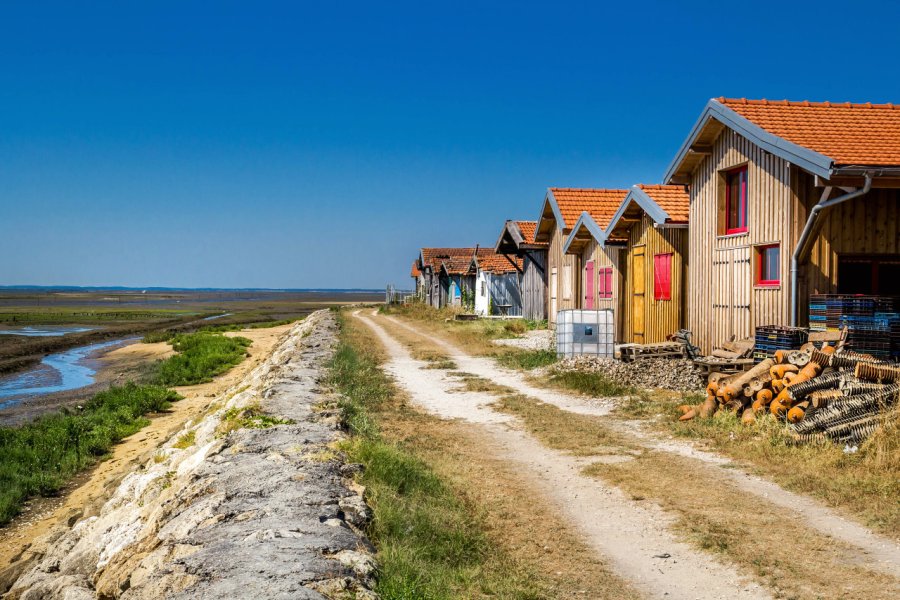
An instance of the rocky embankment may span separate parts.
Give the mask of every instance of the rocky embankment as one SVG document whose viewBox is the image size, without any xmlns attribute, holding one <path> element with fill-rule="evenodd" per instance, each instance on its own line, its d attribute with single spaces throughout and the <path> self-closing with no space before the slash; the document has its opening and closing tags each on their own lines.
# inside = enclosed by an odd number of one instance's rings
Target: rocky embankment
<svg viewBox="0 0 900 600">
<path fill-rule="evenodd" d="M 270 357 L 167 442 L 141 468 L 126 476 L 99 513 L 58 529 L 29 548 L 38 556 L 21 572 L 4 598 L 26 599 L 293 598 L 375 597 L 369 590 L 374 567 L 370 546 L 360 529 L 370 517 L 360 488 L 350 479 L 355 466 L 344 464 L 333 446 L 342 436 L 335 404 L 318 385 L 337 342 L 337 325 L 330 311 L 318 311 L 292 329 Z"/>
</svg>

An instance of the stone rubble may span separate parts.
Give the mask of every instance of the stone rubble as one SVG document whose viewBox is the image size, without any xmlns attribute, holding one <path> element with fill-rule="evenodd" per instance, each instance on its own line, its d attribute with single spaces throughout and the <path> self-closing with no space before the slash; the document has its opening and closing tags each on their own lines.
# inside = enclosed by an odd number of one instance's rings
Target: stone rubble
<svg viewBox="0 0 900 600">
<path fill-rule="evenodd" d="M 553 330 L 542 329 L 528 331 L 518 337 L 493 340 L 493 344 L 513 347 L 525 350 L 540 350 L 553 349 L 555 346 L 555 339 Z"/>
<path fill-rule="evenodd" d="M 318 311 L 292 329 L 271 356 L 218 401 L 174 436 L 141 468 L 125 477 L 98 515 L 82 519 L 69 528 L 62 526 L 31 547 L 39 556 L 14 583 L 6 598 L 28 600 L 51 599 L 262 598 L 273 599 L 376 598 L 371 588 L 375 567 L 372 548 L 362 531 L 371 515 L 363 499 L 363 489 L 350 479 L 360 466 L 344 464 L 334 444 L 342 438 L 334 406 L 318 387 L 322 371 L 336 344 L 337 324 L 330 311 Z M 225 433 L 223 427 L 248 406 L 292 423 L 262 428 L 238 428 Z M 195 444 L 180 450 L 174 444 L 193 431 Z"/>
<path fill-rule="evenodd" d="M 572 370 L 605 374 L 611 379 L 620 383 L 646 389 L 659 388 L 684 392 L 698 392 L 704 390 L 706 383 L 706 378 L 698 368 L 688 359 L 646 358 L 627 363 L 619 360 L 589 356 L 580 356 L 563 359 L 543 371 L 548 374 L 555 370 L 560 371 Z"/>
</svg>

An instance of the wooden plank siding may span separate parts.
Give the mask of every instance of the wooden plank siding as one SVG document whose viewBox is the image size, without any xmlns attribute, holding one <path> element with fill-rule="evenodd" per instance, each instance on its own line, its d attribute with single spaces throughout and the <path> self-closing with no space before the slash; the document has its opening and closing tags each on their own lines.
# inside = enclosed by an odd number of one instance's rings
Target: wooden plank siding
<svg viewBox="0 0 900 600">
<path fill-rule="evenodd" d="M 698 163 L 691 177 L 690 194 L 689 285 L 687 289 L 687 326 L 694 334 L 694 342 L 706 353 L 732 337 L 752 337 L 756 326 L 772 324 L 785 325 L 790 324 L 790 260 L 811 208 L 820 200 L 822 188 L 816 188 L 813 176 L 755 145 L 731 129 L 725 128 L 715 139 L 707 156 Z M 900 219 L 900 190 L 875 188 L 865 196 L 828 209 L 807 261 L 801 264 L 798 300 L 801 326 L 808 325 L 808 294 L 837 292 L 839 254 L 878 254 L 897 255 L 900 251 L 897 224 Z M 723 236 L 721 227 L 724 186 L 722 172 L 746 164 L 748 168 L 747 194 L 748 198 L 747 233 Z M 756 246 L 780 244 L 780 286 L 756 286 Z M 835 189 L 833 197 L 845 192 Z"/>
<path fill-rule="evenodd" d="M 548 293 L 547 276 L 547 250 L 525 250 L 523 262 L 522 289 L 523 318 L 539 321 L 547 319 L 547 297 Z"/>
<path fill-rule="evenodd" d="M 564 253 L 563 249 L 569 230 L 562 230 L 557 223 L 551 237 L 547 256 L 548 264 L 548 278 L 553 277 L 554 269 L 556 270 L 557 283 L 556 287 L 557 295 L 556 311 L 580 307 L 579 297 L 581 293 L 580 258 L 574 255 Z M 557 316 L 553 310 L 550 299 L 552 284 L 547 287 L 548 322 L 555 324 Z M 567 267 L 571 269 L 571 292 L 567 298 L 564 288 L 564 271 Z"/>
<path fill-rule="evenodd" d="M 765 151 L 730 129 L 724 129 L 712 145 L 710 155 L 704 158 L 692 175 L 690 211 L 691 234 L 688 247 L 691 265 L 687 298 L 687 326 L 693 333 L 695 342 L 705 353 L 733 336 L 739 338 L 752 336 L 756 324 L 783 324 L 789 321 L 789 299 L 786 294 L 784 282 L 789 272 L 791 245 L 784 242 L 792 239 L 791 169 L 787 162 Z M 733 235 L 721 235 L 720 218 L 723 189 L 722 172 L 745 164 L 748 168 L 747 194 L 748 200 L 747 232 Z M 782 285 L 774 287 L 757 287 L 753 285 L 754 246 L 781 243 L 780 266 Z"/>
<path fill-rule="evenodd" d="M 687 228 L 655 227 L 653 221 L 646 213 L 642 213 L 641 220 L 630 228 L 627 246 L 623 250 L 624 273 L 623 332 L 622 340 L 626 343 L 656 343 L 666 341 L 667 336 L 684 327 L 685 309 L 687 296 L 685 292 L 688 266 L 688 232 Z M 671 274 L 671 300 L 655 300 L 654 295 L 654 257 L 659 254 L 672 253 Z M 634 293 L 643 289 L 643 314 L 636 319 Z M 644 253 L 643 270 L 634 268 L 634 256 L 636 251 Z M 638 270 L 643 272 L 643 286 L 633 280 Z M 643 336 L 635 335 L 637 326 L 643 325 Z"/>
<path fill-rule="evenodd" d="M 616 325 L 616 342 L 621 342 L 624 335 L 624 328 L 620 300 L 622 285 L 622 270 L 620 266 L 620 246 L 602 246 L 592 237 L 583 248 L 579 258 L 580 267 L 580 285 L 582 292 L 579 296 L 579 302 L 576 308 L 584 308 L 584 299 L 589 291 L 586 286 L 585 279 L 587 275 L 585 269 L 589 261 L 593 261 L 593 277 L 594 285 L 591 291 L 594 309 L 610 309 L 614 311 L 614 317 Z M 599 298 L 599 269 L 612 267 L 613 274 L 612 281 L 612 298 Z"/>
</svg>

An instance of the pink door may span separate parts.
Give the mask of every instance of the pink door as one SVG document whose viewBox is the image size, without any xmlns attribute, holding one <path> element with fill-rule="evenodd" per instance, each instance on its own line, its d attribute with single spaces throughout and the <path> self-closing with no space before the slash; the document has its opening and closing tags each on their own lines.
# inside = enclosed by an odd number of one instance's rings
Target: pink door
<svg viewBox="0 0 900 600">
<path fill-rule="evenodd" d="M 594 307 L 593 299 L 594 289 L 594 261 L 589 261 L 585 264 L 584 273 L 584 309 L 593 309 Z"/>
</svg>

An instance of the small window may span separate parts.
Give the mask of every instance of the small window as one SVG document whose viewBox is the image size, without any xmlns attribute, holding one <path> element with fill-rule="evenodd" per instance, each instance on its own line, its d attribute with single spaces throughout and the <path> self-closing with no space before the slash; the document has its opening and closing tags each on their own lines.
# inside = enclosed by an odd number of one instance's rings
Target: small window
<svg viewBox="0 0 900 600">
<path fill-rule="evenodd" d="M 748 170 L 745 166 L 740 168 L 725 172 L 725 234 L 734 234 L 747 232 L 747 217 L 748 211 L 747 182 Z"/>
<path fill-rule="evenodd" d="M 612 267 L 599 268 L 598 287 L 598 296 L 602 299 L 608 299 L 612 298 Z"/>
<path fill-rule="evenodd" d="M 772 245 L 760 246 L 756 247 L 757 257 L 756 285 L 761 286 L 776 286 L 780 285 L 780 247 L 777 243 Z"/>
<path fill-rule="evenodd" d="M 483 279 L 481 282 L 481 296 L 483 297 L 487 295 L 486 287 L 486 283 Z"/>
<path fill-rule="evenodd" d="M 666 253 L 664 254 L 658 254 L 654 255 L 654 300 L 661 301 L 666 301 L 671 300 L 671 283 L 672 253 Z"/>
</svg>

